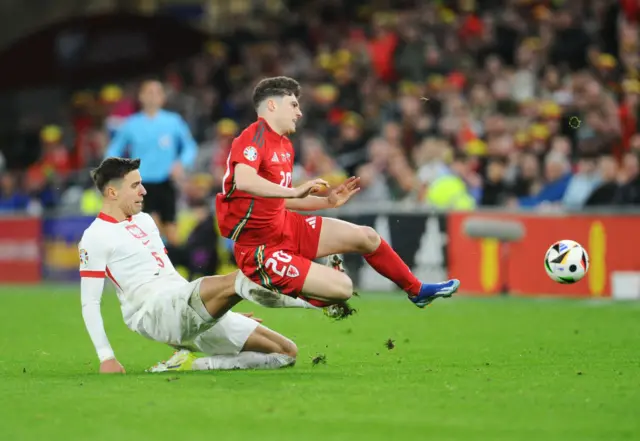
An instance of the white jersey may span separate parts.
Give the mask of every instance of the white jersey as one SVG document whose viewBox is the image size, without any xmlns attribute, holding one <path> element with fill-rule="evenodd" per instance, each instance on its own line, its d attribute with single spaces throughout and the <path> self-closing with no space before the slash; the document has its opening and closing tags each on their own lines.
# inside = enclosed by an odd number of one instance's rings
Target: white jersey
<svg viewBox="0 0 640 441">
<path fill-rule="evenodd" d="M 85 231 L 79 244 L 80 263 L 82 315 L 88 332 L 101 362 L 116 357 L 105 332 L 101 311 L 101 301 L 105 278 L 109 278 L 115 286 L 126 325 L 133 331 L 152 340 L 175 346 L 193 345 L 200 350 L 209 353 L 218 351 L 224 354 L 239 352 L 257 325 L 255 321 L 231 312 L 226 313 L 218 324 L 206 311 L 195 311 L 192 300 L 195 296 L 204 310 L 204 306 L 199 296 L 202 279 L 189 282 L 179 275 L 170 261 L 156 225 L 150 215 L 141 213 L 121 222 L 101 212 L 94 221 Z M 246 296 L 259 286 L 240 274 L 236 276 L 236 290 Z M 301 300 L 283 296 L 289 302 Z"/>
<path fill-rule="evenodd" d="M 140 213 L 121 222 L 101 212 L 90 226 L 86 229 L 79 244 L 80 262 L 80 277 L 85 278 L 109 278 L 115 287 L 120 301 L 125 322 L 139 309 L 147 296 L 153 296 L 188 283 L 175 269 L 168 257 L 157 227 L 151 216 L 145 213 Z"/>
</svg>

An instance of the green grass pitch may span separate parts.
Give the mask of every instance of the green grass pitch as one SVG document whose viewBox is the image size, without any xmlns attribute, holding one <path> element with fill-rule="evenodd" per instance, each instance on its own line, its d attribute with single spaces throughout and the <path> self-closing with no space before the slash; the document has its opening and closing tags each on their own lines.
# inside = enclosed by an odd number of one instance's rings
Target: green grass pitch
<svg viewBox="0 0 640 441">
<path fill-rule="evenodd" d="M 171 374 L 144 374 L 144 369 L 171 354 L 169 349 L 131 333 L 122 322 L 116 298 L 110 293 L 104 297 L 103 313 L 111 343 L 128 372 L 126 376 L 99 376 L 93 349 L 82 322 L 77 287 L 43 286 L 34 288 L 0 287 L 0 440 L 103 440 L 107 441 L 212 440 L 368 440 L 500 440 L 571 441 L 640 439 L 640 304 L 567 300 L 481 299 L 459 298 L 438 301 L 425 310 L 419 310 L 399 295 L 363 295 L 354 302 L 359 314 L 338 323 L 310 310 L 268 310 L 242 305 L 266 320 L 265 324 L 295 340 L 301 352 L 295 368 L 276 371 L 242 371 Z M 312 365 L 313 356 L 324 354 L 327 364 Z M 384 343 L 391 338 L 395 347 L 389 350 Z"/>
</svg>

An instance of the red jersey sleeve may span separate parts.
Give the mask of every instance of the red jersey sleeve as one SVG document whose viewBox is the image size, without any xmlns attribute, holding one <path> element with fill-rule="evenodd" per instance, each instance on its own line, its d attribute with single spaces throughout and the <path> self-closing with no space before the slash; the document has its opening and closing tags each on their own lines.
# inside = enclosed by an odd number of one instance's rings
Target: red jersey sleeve
<svg viewBox="0 0 640 441">
<path fill-rule="evenodd" d="M 256 145 L 256 143 L 252 141 L 251 137 L 244 134 L 234 140 L 232 144 L 229 157 L 230 167 L 233 170 L 236 164 L 245 164 L 257 170 L 260 168 L 264 153 L 264 145 Z"/>
</svg>

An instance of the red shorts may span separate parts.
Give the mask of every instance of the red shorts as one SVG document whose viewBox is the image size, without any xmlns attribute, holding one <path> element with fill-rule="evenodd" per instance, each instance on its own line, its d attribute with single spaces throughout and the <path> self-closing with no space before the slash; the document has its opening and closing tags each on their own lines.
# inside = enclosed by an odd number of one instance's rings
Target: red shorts
<svg viewBox="0 0 640 441">
<path fill-rule="evenodd" d="M 276 290 L 284 294 L 297 297 L 301 292 L 312 262 L 316 257 L 322 224 L 322 216 L 306 216 L 287 210 L 285 218 L 284 238 L 281 242 L 273 245 L 251 246 L 234 245 L 234 251 L 235 259 L 240 270 L 249 278 L 256 283 L 267 288 Z"/>
</svg>

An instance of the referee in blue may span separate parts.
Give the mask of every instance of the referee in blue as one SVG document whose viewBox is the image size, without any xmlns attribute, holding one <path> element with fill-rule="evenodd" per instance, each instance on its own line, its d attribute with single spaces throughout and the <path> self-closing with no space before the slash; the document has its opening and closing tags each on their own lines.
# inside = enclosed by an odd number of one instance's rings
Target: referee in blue
<svg viewBox="0 0 640 441">
<path fill-rule="evenodd" d="M 126 156 L 141 159 L 140 171 L 147 194 L 144 201 L 144 210 L 153 216 L 162 234 L 171 245 L 177 244 L 176 212 L 177 198 L 177 185 L 184 179 L 185 171 L 193 166 L 197 153 L 197 146 L 185 121 L 176 113 L 163 110 L 165 95 L 162 83 L 155 80 L 147 80 L 141 84 L 139 95 L 141 111 L 129 117 L 118 130 L 106 150 L 106 157 L 122 157 Z"/>
</svg>

